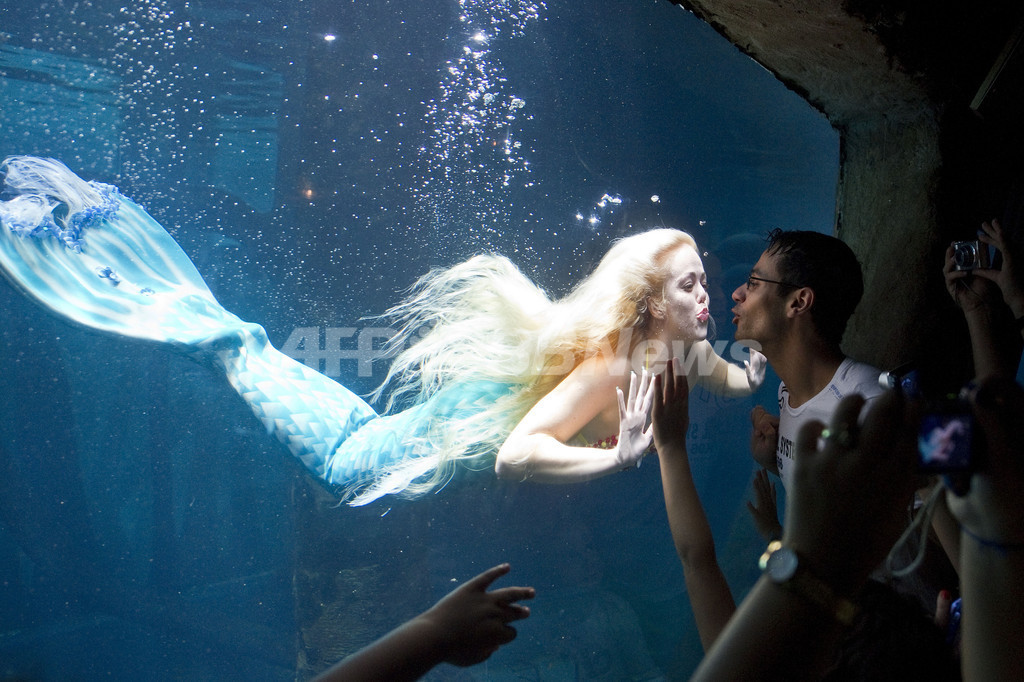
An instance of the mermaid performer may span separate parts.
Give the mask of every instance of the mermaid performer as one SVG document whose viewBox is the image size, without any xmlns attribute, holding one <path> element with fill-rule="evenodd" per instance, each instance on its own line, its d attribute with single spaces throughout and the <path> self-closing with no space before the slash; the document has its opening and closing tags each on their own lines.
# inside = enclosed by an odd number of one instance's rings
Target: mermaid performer
<svg viewBox="0 0 1024 682">
<path fill-rule="evenodd" d="M 423 276 L 406 300 L 385 314 L 400 325 L 391 347 L 400 350 L 375 398 L 390 392 L 384 416 L 343 386 L 274 349 L 262 327 L 242 320 L 219 305 L 192 263 L 170 235 L 141 208 L 110 185 L 84 181 L 57 160 L 20 156 L 3 161 L 4 187 L 0 210 L 0 268 L 12 283 L 49 310 L 70 321 L 100 331 L 159 342 L 219 369 L 268 430 L 308 469 L 351 505 L 362 505 L 388 494 L 417 496 L 447 483 L 459 464 L 473 469 L 494 465 L 499 476 L 548 482 L 586 480 L 638 464 L 652 442 L 648 416 L 652 395 L 649 368 L 662 365 L 682 348 L 689 359 L 689 385 L 701 384 L 717 394 L 747 395 L 764 379 L 765 358 L 754 350 L 743 368 L 717 356 L 706 339 L 708 323 L 706 277 L 692 237 L 674 229 L 656 229 L 617 241 L 595 270 L 562 300 L 552 301 L 505 258 L 488 254 Z"/>
</svg>

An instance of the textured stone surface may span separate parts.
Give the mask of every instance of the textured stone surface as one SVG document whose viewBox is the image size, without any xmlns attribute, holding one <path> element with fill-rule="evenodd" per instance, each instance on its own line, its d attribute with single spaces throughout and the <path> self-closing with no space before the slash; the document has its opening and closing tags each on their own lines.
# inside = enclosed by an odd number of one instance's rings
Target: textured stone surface
<svg viewBox="0 0 1024 682">
<path fill-rule="evenodd" d="M 837 198 L 836 233 L 853 246 L 865 269 L 865 297 L 848 330 L 844 346 L 849 354 L 887 368 L 911 359 L 947 367 L 955 376 L 971 372 L 962 320 L 945 293 L 941 277 L 942 253 L 951 238 L 967 238 L 982 219 L 1000 214 L 1009 177 L 1019 172 L 1020 140 L 1017 129 L 1019 98 L 1004 96 L 1019 90 L 1018 72 L 1002 78 L 999 98 L 976 115 L 968 106 L 1020 20 L 1020 2 L 979 2 L 967 9 L 961 4 L 907 0 L 670 0 L 698 15 L 826 115 L 841 135 L 841 172 Z"/>
<path fill-rule="evenodd" d="M 915 116 L 926 96 L 923 81 L 895 68 L 879 38 L 861 18 L 849 15 L 841 2 L 801 0 L 786 0 L 753 2 L 749 0 L 694 0 L 680 3 L 708 22 L 733 43 L 773 72 L 784 82 L 829 116 L 834 125 L 841 126 L 848 121 L 874 112 L 887 111 L 892 115 Z"/>
</svg>

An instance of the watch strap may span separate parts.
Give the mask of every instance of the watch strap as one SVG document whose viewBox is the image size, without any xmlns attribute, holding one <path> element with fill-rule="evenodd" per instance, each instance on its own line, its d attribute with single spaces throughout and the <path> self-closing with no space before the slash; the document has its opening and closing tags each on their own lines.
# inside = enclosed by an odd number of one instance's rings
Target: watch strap
<svg viewBox="0 0 1024 682">
<path fill-rule="evenodd" d="M 787 580 L 772 580 L 779 586 L 797 595 L 832 616 L 843 626 L 850 626 L 859 612 L 859 608 L 850 600 L 837 594 L 830 586 L 808 570 L 802 558 L 797 553 L 798 565 L 796 570 Z M 773 541 L 769 545 L 760 562 L 762 570 L 766 568 L 768 557 L 775 552 L 783 548 L 781 541 Z"/>
</svg>

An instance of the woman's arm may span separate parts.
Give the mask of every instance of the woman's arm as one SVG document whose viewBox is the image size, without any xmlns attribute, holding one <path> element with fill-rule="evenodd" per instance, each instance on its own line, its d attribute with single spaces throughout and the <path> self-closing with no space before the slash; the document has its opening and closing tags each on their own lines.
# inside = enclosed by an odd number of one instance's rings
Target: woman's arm
<svg viewBox="0 0 1024 682">
<path fill-rule="evenodd" d="M 653 438 L 650 428 L 645 428 L 651 403 L 653 383 L 645 371 L 639 378 L 631 376 L 628 397 L 623 394 L 619 384 L 629 366 L 624 362 L 608 362 L 600 358 L 590 358 L 582 363 L 534 406 L 514 429 L 499 450 L 495 466 L 497 476 L 510 480 L 561 483 L 584 481 L 638 465 Z M 587 424 L 615 409 L 618 401 L 619 422 L 618 443 L 611 449 L 567 445 Z"/>
<path fill-rule="evenodd" d="M 764 381 L 767 363 L 765 356 L 755 349 L 750 348 L 750 360 L 745 360 L 742 367 L 727 361 L 716 353 L 712 345 L 706 339 L 690 345 L 689 356 L 683 359 L 683 365 L 690 386 L 700 385 L 716 395 L 740 397 L 749 395 L 758 389 Z"/>
<path fill-rule="evenodd" d="M 1011 277 L 1012 271 L 990 270 L 960 271 L 955 268 L 953 247 L 949 246 L 946 251 L 943 273 L 948 293 L 964 314 L 970 334 L 975 372 L 976 377 L 997 375 L 1012 377 L 1016 375 L 1021 349 L 1020 332 L 1013 328 L 1012 315 L 1018 314 L 1008 303 L 1001 300 L 1003 286 L 1012 293 L 1016 291 Z M 1018 310 L 1023 304 L 1011 297 Z M 1011 260 L 1007 259 L 1003 265 L 1009 269 Z"/>
<path fill-rule="evenodd" d="M 890 392 L 878 400 L 859 429 L 858 416 L 865 401 L 858 396 L 848 396 L 836 407 L 829 433 L 836 434 L 825 438 L 821 422 L 804 424 L 797 439 L 794 486 L 789 496 L 783 545 L 796 552 L 806 579 L 803 587 L 795 580 L 781 583 L 763 575 L 714 643 L 692 680 L 748 680 L 817 679 L 828 663 L 831 650 L 842 633 L 839 608 L 863 584 L 904 528 L 906 506 L 912 497 L 915 478 L 915 428 L 900 397 Z"/>
<path fill-rule="evenodd" d="M 760 535 L 769 541 L 781 539 L 782 529 L 779 519 L 777 504 L 777 493 L 775 484 L 770 478 L 767 470 L 762 468 L 757 471 L 753 480 L 753 489 L 756 501 L 747 501 L 748 510 Z"/>
<path fill-rule="evenodd" d="M 1003 377 L 984 380 L 972 397 L 974 416 L 984 436 L 985 450 L 964 494 L 946 493 L 949 509 L 960 525 L 960 575 L 963 615 L 961 633 L 963 679 L 968 680 L 999 680 L 1024 679 L 1024 652 L 1019 645 L 1024 636 L 1024 538 L 1024 460 L 1021 453 L 1024 440 L 1024 391 L 1011 379 Z"/>
<path fill-rule="evenodd" d="M 1024 315 L 1024 274 L 1021 270 L 1022 255 L 1019 251 L 1018 244 L 1012 237 L 1013 228 L 1007 229 L 998 220 L 983 223 L 978 234 L 979 240 L 998 249 L 1002 256 L 1002 266 L 998 269 L 984 269 L 975 271 L 975 275 L 994 282 L 999 288 L 1004 301 L 1010 309 L 1015 319 L 1020 320 Z M 1024 335 L 1024 327 L 1020 332 Z"/>
<path fill-rule="evenodd" d="M 674 543 L 684 571 L 684 578 L 696 624 L 705 651 L 709 648 L 735 611 L 735 602 L 717 560 L 711 529 L 693 481 L 686 446 L 686 434 L 688 427 L 688 387 L 686 377 L 676 374 L 675 359 L 668 367 L 664 376 L 656 377 L 652 418 L 656 448 L 658 454 L 667 515 Z"/>
<path fill-rule="evenodd" d="M 509 623 L 529 616 L 530 609 L 515 602 L 535 597 L 535 590 L 529 587 L 510 587 L 487 591 L 492 582 L 509 572 L 510 566 L 506 563 L 491 568 L 458 587 L 425 612 L 404 623 L 374 642 L 336 664 L 316 678 L 316 682 L 356 682 L 417 680 L 438 664 L 445 662 L 464 667 L 484 661 L 501 646 L 515 639 L 517 632 Z"/>
</svg>

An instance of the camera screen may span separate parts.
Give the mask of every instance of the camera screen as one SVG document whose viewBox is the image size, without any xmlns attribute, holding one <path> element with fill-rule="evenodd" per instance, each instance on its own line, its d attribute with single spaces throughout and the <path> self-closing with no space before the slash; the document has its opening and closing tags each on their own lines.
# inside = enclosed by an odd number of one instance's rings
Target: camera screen
<svg viewBox="0 0 1024 682">
<path fill-rule="evenodd" d="M 897 385 L 904 394 L 911 398 L 915 398 L 920 397 L 922 393 L 920 383 L 920 379 L 917 370 L 911 370 L 899 378 Z"/>
<path fill-rule="evenodd" d="M 969 469 L 971 462 L 972 438 L 972 428 L 973 422 L 970 413 L 963 409 L 933 411 L 923 418 L 918 436 L 919 456 L 919 468 L 923 471 L 960 471 Z"/>
</svg>

